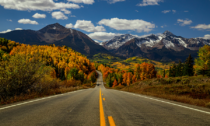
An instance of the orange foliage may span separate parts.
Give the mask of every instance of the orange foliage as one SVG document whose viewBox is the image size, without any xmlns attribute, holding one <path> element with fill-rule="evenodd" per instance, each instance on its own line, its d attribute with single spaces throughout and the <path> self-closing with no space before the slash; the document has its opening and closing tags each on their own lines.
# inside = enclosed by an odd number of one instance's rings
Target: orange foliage
<svg viewBox="0 0 210 126">
<path fill-rule="evenodd" d="M 118 85 L 116 78 L 113 83 L 113 87 L 114 87 Z"/>
</svg>

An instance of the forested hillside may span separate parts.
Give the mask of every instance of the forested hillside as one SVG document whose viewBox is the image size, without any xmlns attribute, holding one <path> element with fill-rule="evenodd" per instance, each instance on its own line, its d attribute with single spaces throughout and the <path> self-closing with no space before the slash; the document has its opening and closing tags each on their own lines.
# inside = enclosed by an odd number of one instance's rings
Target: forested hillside
<svg viewBox="0 0 210 126">
<path fill-rule="evenodd" d="M 198 58 L 193 58 L 190 54 L 184 62 L 174 63 L 169 65 L 169 70 L 163 69 L 162 72 L 157 73 L 157 70 L 153 63 L 155 62 L 147 63 L 143 62 L 143 63 L 139 62 L 138 58 L 135 57 L 124 60 L 134 65 L 126 68 L 130 69 L 124 69 L 127 67 L 119 65 L 122 68 L 120 69 L 114 68 L 109 65 L 104 64 L 97 67 L 103 73 L 103 77 L 105 81 L 107 86 L 116 89 L 120 89 L 118 90 L 133 92 L 163 98 L 186 103 L 194 105 L 210 107 L 210 78 L 209 80 L 210 72 L 210 46 L 206 45 L 200 48 L 198 54 Z"/>
<path fill-rule="evenodd" d="M 89 61 L 85 56 L 75 51 L 68 47 L 64 46 L 60 47 L 61 46 L 49 45 L 32 45 L 20 44 L 0 37 L 0 101 L 7 101 L 7 100 L 20 95 L 28 94 L 31 92 L 35 92 L 39 94 L 51 94 L 52 89 L 59 89 L 65 87 L 71 87 L 78 86 L 84 84 L 93 84 L 96 80 L 97 75 L 95 69 L 94 64 Z M 58 93 L 62 91 L 58 91 Z"/>
</svg>

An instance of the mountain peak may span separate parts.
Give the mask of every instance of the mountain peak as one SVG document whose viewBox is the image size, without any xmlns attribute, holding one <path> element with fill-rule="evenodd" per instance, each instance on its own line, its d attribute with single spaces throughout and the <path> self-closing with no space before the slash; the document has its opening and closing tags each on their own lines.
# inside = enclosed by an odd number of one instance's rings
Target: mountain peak
<svg viewBox="0 0 210 126">
<path fill-rule="evenodd" d="M 57 30 L 55 31 L 60 30 L 66 29 L 66 28 L 58 23 L 56 23 L 48 25 L 40 30 L 38 31 L 44 33 L 50 30 Z"/>
<path fill-rule="evenodd" d="M 163 34 L 167 36 L 174 36 L 174 34 L 167 30 L 163 33 Z"/>
<path fill-rule="evenodd" d="M 61 28 L 66 28 L 58 23 L 55 23 L 48 26 L 53 26 Z"/>
</svg>

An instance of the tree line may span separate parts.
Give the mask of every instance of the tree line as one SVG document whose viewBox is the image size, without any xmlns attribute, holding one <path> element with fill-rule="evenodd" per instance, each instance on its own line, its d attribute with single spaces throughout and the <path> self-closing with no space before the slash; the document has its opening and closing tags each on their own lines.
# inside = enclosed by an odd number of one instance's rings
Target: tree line
<svg viewBox="0 0 210 126">
<path fill-rule="evenodd" d="M 60 47 L 61 46 L 49 45 L 32 45 L 20 44 L 0 37 L 0 101 L 9 97 L 13 97 L 13 96 L 27 93 L 28 90 L 41 91 L 45 87 L 54 87 L 51 84 L 46 82 L 47 78 L 50 82 L 56 80 L 64 81 L 68 84 L 72 84 L 76 83 L 80 84 L 91 83 L 93 84 L 96 81 L 97 75 L 94 64 L 82 54 L 75 51 L 68 47 L 64 46 Z M 42 79 L 45 83 L 41 82 Z M 62 86 L 68 86 L 67 84 Z"/>
</svg>

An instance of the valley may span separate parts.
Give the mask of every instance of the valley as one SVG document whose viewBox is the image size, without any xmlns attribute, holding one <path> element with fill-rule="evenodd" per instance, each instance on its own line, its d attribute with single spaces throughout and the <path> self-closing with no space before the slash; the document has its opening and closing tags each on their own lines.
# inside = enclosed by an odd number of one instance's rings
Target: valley
<svg viewBox="0 0 210 126">
<path fill-rule="evenodd" d="M 201 1 L 197 0 L 0 0 L 0 77 L 0 126 L 210 126 L 210 19 L 208 15 L 210 11 L 210 0 L 205 0 Z"/>
<path fill-rule="evenodd" d="M 202 58 L 208 59 L 208 55 L 204 54 L 209 48 L 209 40 L 199 39 L 186 39 L 175 35 L 168 31 L 167 31 L 162 34 L 145 36 L 141 38 L 128 34 L 116 36 L 109 41 L 98 44 L 83 33 L 72 29 L 68 29 L 57 23 L 46 26 L 38 31 L 25 30 L 15 31 L 0 35 L 11 38 L 11 41 L 1 37 L 0 49 L 1 67 L 2 84 L 1 87 L 7 89 L 7 91 L 2 90 L 1 99 L 1 104 L 11 103 L 20 100 L 29 99 L 34 97 L 62 93 L 72 90 L 91 88 L 95 86 L 97 77 L 96 70 L 101 71 L 107 88 L 125 90 L 129 87 L 134 87 L 139 84 L 144 83 L 144 81 L 151 80 L 149 85 L 146 83 L 142 85 L 148 85 L 148 88 L 152 88 L 157 85 L 161 85 L 165 82 L 169 84 L 180 85 L 174 82 L 173 78 L 181 77 L 188 78 L 199 75 L 199 77 L 205 76 L 209 76 L 208 69 L 209 69 L 208 62 L 203 62 Z M 17 75 L 14 69 L 21 70 L 27 73 L 32 73 L 27 75 L 24 81 L 25 76 L 21 74 Z M 5 83 L 12 83 L 19 86 L 10 89 Z M 196 105 L 207 106 L 209 97 L 205 97 L 205 104 L 198 104 Z M 158 92 L 154 92 L 153 96 L 160 92 L 164 93 L 163 90 L 158 90 Z M 142 94 L 149 91 L 140 88 Z M 10 78 L 16 78 L 21 81 L 10 80 Z M 188 95 L 188 93 L 182 93 L 180 97 Z M 37 71 L 30 68 L 33 67 L 37 67 Z M 14 62 L 19 63 L 11 67 Z M 208 90 L 207 84 L 204 91 Z M 24 83 L 28 84 L 24 86 L 20 86 Z M 186 86 L 181 88 L 188 90 Z M 119 50 L 127 52 L 125 54 Z M 156 78 L 154 85 L 152 80 L 154 80 Z M 19 43 L 13 40 L 19 40 Z M 201 95 L 206 95 L 209 93 L 205 93 Z M 180 94 L 174 94 L 178 97 Z M 24 94 L 28 97 L 23 97 Z M 44 68 L 42 71 L 40 67 Z M 181 84 L 182 83 L 182 79 L 180 79 Z M 15 33 L 16 35 L 11 35 Z M 29 38 L 33 36 L 34 38 Z M 12 91 L 13 93 L 9 95 Z"/>
</svg>

